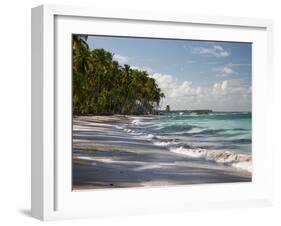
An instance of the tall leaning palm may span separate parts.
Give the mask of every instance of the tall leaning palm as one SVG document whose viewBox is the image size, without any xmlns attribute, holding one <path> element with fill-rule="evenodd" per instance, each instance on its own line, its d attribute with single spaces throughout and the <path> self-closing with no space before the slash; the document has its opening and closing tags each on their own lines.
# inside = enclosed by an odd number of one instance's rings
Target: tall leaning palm
<svg viewBox="0 0 281 226">
<path fill-rule="evenodd" d="M 83 46 L 88 49 L 89 49 L 88 43 L 87 42 L 88 36 L 86 35 L 73 35 L 73 46 L 74 50 L 76 46 L 76 48 L 79 46 Z"/>
<path fill-rule="evenodd" d="M 87 93 L 88 87 L 87 89 L 88 79 L 88 72 L 89 64 L 90 60 L 89 47 L 86 41 L 87 40 L 87 36 L 81 35 L 74 35 L 73 38 L 73 73 L 73 99 L 74 111 L 80 112 L 84 114 L 88 114 L 88 105 L 86 95 L 87 97 Z"/>
</svg>

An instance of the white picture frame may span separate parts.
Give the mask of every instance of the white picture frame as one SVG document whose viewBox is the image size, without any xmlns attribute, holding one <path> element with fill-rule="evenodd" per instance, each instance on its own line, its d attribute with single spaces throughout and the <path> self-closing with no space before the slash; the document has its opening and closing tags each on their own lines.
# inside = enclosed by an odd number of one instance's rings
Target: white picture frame
<svg viewBox="0 0 281 226">
<path fill-rule="evenodd" d="M 33 217 L 43 220 L 49 220 L 137 214 L 182 211 L 199 209 L 260 206 L 271 205 L 273 201 L 273 179 L 269 175 L 273 172 L 272 167 L 273 161 L 272 156 L 274 150 L 270 149 L 266 139 L 267 133 L 267 126 L 266 121 L 268 114 L 273 108 L 270 101 L 273 79 L 273 24 L 271 20 L 247 18 L 212 16 L 186 15 L 180 14 L 145 12 L 94 9 L 79 7 L 48 5 L 44 5 L 32 9 L 32 174 L 32 189 L 31 212 Z M 253 43 L 253 160 L 254 167 L 253 174 L 253 181 L 249 183 L 192 185 L 175 187 L 139 188 L 131 188 L 112 190 L 95 190 L 84 192 L 72 192 L 71 187 L 71 162 L 69 158 L 71 154 L 71 146 L 69 142 L 71 131 L 69 120 L 71 116 L 71 109 L 63 96 L 69 97 L 71 88 L 71 77 L 64 77 L 60 75 L 71 75 L 71 68 L 69 64 L 71 60 L 70 34 L 75 33 L 93 34 L 93 27 L 97 28 L 99 34 L 108 35 L 117 34 L 114 28 L 117 24 L 120 36 L 140 36 L 229 41 L 249 41 Z M 182 32 L 185 28 L 189 28 L 190 33 Z M 168 29 L 175 29 L 172 34 Z M 130 27 L 129 31 L 123 28 Z M 64 136 L 62 131 L 67 131 Z"/>
</svg>

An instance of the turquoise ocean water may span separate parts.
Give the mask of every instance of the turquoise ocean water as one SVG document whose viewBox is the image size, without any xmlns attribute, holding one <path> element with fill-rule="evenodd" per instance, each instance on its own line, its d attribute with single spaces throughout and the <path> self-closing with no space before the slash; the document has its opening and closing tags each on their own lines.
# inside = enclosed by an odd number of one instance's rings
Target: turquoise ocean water
<svg viewBox="0 0 281 226">
<path fill-rule="evenodd" d="M 154 145 L 166 147 L 167 150 L 194 158 L 204 158 L 208 160 L 213 160 L 218 162 L 229 163 L 238 168 L 242 168 L 251 171 L 252 132 L 252 112 L 214 112 L 204 115 L 199 115 L 180 112 L 178 113 L 166 113 L 166 114 L 154 117 L 136 117 L 132 122 L 123 127 L 125 131 L 135 136 L 138 136 L 152 141 Z"/>
</svg>

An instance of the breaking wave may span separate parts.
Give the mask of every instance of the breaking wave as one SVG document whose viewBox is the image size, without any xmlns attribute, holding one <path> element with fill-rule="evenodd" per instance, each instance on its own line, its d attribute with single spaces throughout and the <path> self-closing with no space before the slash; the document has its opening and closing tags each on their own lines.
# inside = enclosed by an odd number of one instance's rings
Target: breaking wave
<svg viewBox="0 0 281 226">
<path fill-rule="evenodd" d="M 202 158 L 202 159 L 214 161 L 218 163 L 222 163 L 241 169 L 246 170 L 250 172 L 252 171 L 252 159 L 251 155 L 246 154 L 242 154 L 228 151 L 213 150 L 209 150 L 201 148 L 186 148 L 182 146 L 180 147 L 171 147 L 170 150 L 171 152 L 187 156 L 191 158 Z"/>
<path fill-rule="evenodd" d="M 157 146 L 161 146 L 166 147 L 167 146 L 176 145 L 177 143 L 175 139 L 171 140 L 162 140 L 153 142 L 153 144 Z"/>
<path fill-rule="evenodd" d="M 251 145 L 252 141 L 251 136 L 251 113 L 229 112 L 231 113 L 221 112 L 216 112 L 206 115 L 178 114 L 168 114 L 155 117 L 141 117 L 137 116 L 132 118 L 131 122 L 121 125 L 116 125 L 116 129 L 122 130 L 136 139 L 146 140 L 161 149 L 192 158 L 202 159 L 230 166 L 239 169 L 251 172 L 252 168 Z"/>
</svg>

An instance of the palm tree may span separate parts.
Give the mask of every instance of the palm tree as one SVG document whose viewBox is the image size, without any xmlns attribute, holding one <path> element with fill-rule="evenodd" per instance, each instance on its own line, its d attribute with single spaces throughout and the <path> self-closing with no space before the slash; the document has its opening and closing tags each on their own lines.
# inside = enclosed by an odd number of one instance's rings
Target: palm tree
<svg viewBox="0 0 281 226">
<path fill-rule="evenodd" d="M 88 43 L 87 42 L 88 36 L 86 35 L 73 35 L 73 41 L 72 39 L 73 47 L 74 49 L 80 46 L 84 46 L 85 48 L 89 49 Z"/>
<path fill-rule="evenodd" d="M 87 103 L 84 98 L 87 92 L 88 87 L 87 89 L 88 72 L 90 59 L 89 48 L 87 42 L 86 44 L 87 37 L 82 35 L 74 35 L 73 38 L 73 72 L 73 108 L 74 112 L 78 112 L 87 113 L 87 107 L 88 109 Z"/>
<path fill-rule="evenodd" d="M 87 41 L 87 36 L 83 35 L 73 35 L 73 70 L 73 114 L 113 114 L 117 113 L 128 114 L 144 114 L 152 112 L 159 104 L 164 95 L 154 79 L 149 77 L 148 73 L 146 71 L 131 69 L 129 65 L 125 64 L 124 66 L 119 65 L 118 62 L 113 60 L 113 54 L 103 49 L 96 49 L 90 50 Z"/>
</svg>

